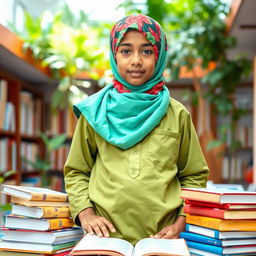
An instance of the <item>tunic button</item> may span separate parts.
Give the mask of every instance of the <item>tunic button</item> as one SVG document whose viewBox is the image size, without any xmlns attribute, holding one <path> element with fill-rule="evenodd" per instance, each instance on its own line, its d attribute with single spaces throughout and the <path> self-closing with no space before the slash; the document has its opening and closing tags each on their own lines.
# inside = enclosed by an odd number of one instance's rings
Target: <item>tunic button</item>
<svg viewBox="0 0 256 256">
<path fill-rule="evenodd" d="M 138 153 L 139 152 L 135 151 L 134 150 L 133 155 L 137 155 Z"/>
<path fill-rule="evenodd" d="M 153 163 L 155 165 L 157 165 L 161 162 L 158 160 L 154 160 Z"/>
</svg>

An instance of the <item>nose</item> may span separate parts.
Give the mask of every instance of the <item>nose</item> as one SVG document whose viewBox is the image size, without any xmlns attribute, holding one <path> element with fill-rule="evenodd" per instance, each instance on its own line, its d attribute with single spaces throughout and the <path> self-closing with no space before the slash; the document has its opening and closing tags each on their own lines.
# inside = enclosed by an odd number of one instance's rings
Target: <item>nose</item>
<svg viewBox="0 0 256 256">
<path fill-rule="evenodd" d="M 138 65 L 142 65 L 142 59 L 140 53 L 136 52 L 132 55 L 132 57 L 131 64 L 137 66 Z"/>
</svg>

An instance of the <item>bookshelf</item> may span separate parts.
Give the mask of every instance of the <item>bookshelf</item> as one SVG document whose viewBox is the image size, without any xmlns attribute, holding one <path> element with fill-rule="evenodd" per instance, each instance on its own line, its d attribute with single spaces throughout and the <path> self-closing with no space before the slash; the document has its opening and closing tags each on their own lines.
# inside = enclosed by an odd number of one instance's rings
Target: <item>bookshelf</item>
<svg viewBox="0 0 256 256">
<path fill-rule="evenodd" d="M 222 179 L 224 183 L 237 183 L 241 184 L 246 185 L 244 179 L 245 175 L 245 171 L 252 165 L 253 151 L 253 88 L 251 83 L 247 83 L 244 85 L 242 85 L 237 88 L 233 98 L 234 104 L 240 109 L 246 110 L 244 114 L 238 121 L 237 128 L 235 134 L 235 140 L 241 144 L 234 153 L 230 153 L 229 148 L 232 139 L 230 130 L 227 131 L 227 143 L 226 147 L 224 151 L 224 155 L 222 165 Z M 225 116 L 225 117 L 218 115 L 216 118 L 216 125 L 217 137 L 220 137 L 220 127 L 231 122 L 230 116 Z"/>
<path fill-rule="evenodd" d="M 39 131 L 44 131 L 46 124 L 46 106 L 49 95 L 56 86 L 56 82 L 50 78 L 48 69 L 41 66 L 39 62 L 34 60 L 29 52 L 24 54 L 22 48 L 23 42 L 14 34 L 4 27 L 0 25 L 0 109 L 0 171 L 1 174 L 11 169 L 15 169 L 16 173 L 6 181 L 8 182 L 19 185 L 25 177 L 38 175 L 38 170 L 34 170 L 30 167 L 26 166 L 21 158 L 24 156 L 31 160 L 38 154 L 41 156 L 44 154 L 44 148 L 41 140 L 39 136 Z"/>
</svg>

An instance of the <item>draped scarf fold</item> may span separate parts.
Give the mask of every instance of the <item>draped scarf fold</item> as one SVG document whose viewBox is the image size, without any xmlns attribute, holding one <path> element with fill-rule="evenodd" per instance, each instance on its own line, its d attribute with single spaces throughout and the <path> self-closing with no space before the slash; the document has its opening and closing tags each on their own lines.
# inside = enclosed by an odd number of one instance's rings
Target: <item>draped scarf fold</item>
<svg viewBox="0 0 256 256">
<path fill-rule="evenodd" d="M 169 104 L 169 91 L 164 84 L 163 72 L 166 66 L 167 50 L 167 44 L 165 35 L 160 26 L 154 19 L 144 15 L 140 14 L 127 16 L 116 23 L 111 32 L 110 39 L 110 61 L 111 67 L 114 77 L 114 82 L 84 100 L 73 106 L 74 112 L 78 118 L 82 114 L 97 133 L 108 142 L 122 149 L 127 149 L 133 146 L 139 142 L 155 128 L 166 114 Z M 151 78 L 146 83 L 139 86 L 135 86 L 128 83 L 120 76 L 114 56 L 118 46 L 125 35 L 131 29 L 139 30 L 148 40 L 153 46 L 157 62 L 156 63 L 155 70 Z"/>
</svg>

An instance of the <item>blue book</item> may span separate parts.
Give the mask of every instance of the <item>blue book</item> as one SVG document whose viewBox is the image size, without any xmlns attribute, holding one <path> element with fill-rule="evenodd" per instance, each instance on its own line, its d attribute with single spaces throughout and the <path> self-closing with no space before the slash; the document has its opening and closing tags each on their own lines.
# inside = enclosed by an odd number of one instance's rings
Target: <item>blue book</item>
<svg viewBox="0 0 256 256">
<path fill-rule="evenodd" d="M 250 239 L 227 239 L 221 240 L 223 239 L 218 239 L 202 235 L 190 232 L 181 232 L 180 234 L 180 238 L 184 238 L 185 240 L 190 241 L 198 242 L 206 244 L 219 246 L 222 247 L 228 246 L 245 245 L 255 245 L 256 243 L 256 238 Z"/>
<path fill-rule="evenodd" d="M 251 239 L 256 238 L 256 231 L 220 231 L 213 229 L 208 228 L 190 224 L 186 224 L 186 231 L 195 233 L 214 238 L 219 239 L 232 239 L 236 238 L 239 239 L 246 238 Z"/>
<path fill-rule="evenodd" d="M 197 242 L 187 241 L 186 241 L 189 248 L 192 248 L 200 250 L 217 254 L 221 255 L 236 254 L 241 254 L 256 253 L 256 247 L 255 243 L 253 246 L 235 246 L 223 247 L 212 245 L 205 244 Z"/>
<path fill-rule="evenodd" d="M 190 254 L 192 256 L 223 256 L 223 254 L 217 254 L 201 250 L 193 248 L 189 248 Z M 245 254 L 243 253 L 235 254 L 231 253 L 233 254 L 225 254 L 225 256 L 245 256 Z M 246 253 L 247 256 L 252 255 L 256 255 L 255 253 Z"/>
</svg>

